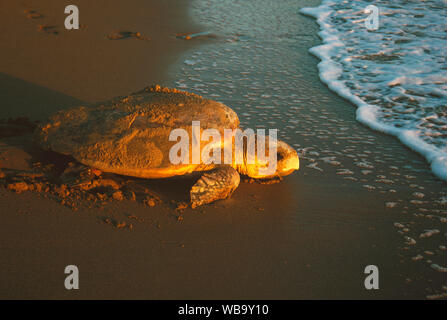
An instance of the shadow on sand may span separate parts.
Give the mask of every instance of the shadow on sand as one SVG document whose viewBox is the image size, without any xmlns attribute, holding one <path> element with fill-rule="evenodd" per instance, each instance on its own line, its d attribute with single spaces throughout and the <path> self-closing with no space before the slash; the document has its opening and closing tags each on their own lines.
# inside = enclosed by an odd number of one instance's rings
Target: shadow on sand
<svg viewBox="0 0 447 320">
<path fill-rule="evenodd" d="M 1 101 L 0 118 L 9 118 L 26 117 L 32 120 L 43 120 L 51 114 L 59 110 L 65 109 L 79 105 L 86 104 L 83 101 L 56 91 L 34 84 L 30 82 L 13 77 L 4 73 L 0 73 L 0 93 Z"/>
</svg>

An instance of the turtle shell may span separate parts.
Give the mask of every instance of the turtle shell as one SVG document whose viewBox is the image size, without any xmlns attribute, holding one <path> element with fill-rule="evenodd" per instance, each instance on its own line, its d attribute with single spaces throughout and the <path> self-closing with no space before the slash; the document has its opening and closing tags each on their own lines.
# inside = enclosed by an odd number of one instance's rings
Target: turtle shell
<svg viewBox="0 0 447 320">
<path fill-rule="evenodd" d="M 173 129 L 185 129 L 191 138 L 192 121 L 200 121 L 201 131 L 211 128 L 218 129 L 223 138 L 223 129 L 235 129 L 239 127 L 239 120 L 237 114 L 230 108 L 221 103 L 203 98 L 197 95 L 173 89 L 163 88 L 155 86 L 127 96 L 116 98 L 106 102 L 87 107 L 83 106 L 68 110 L 61 111 L 52 116 L 47 122 L 38 126 L 35 133 L 35 141 L 41 148 L 71 156 L 81 163 L 108 172 L 144 178 L 159 178 L 185 174 L 196 170 L 199 165 L 187 164 L 173 165 L 169 159 L 169 150 L 178 141 L 169 141 L 169 135 Z"/>
</svg>

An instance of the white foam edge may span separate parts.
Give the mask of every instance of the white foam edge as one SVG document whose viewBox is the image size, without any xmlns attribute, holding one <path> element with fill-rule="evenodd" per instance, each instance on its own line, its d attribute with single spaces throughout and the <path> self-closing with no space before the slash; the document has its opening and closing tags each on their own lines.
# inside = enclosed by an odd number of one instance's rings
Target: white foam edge
<svg viewBox="0 0 447 320">
<path fill-rule="evenodd" d="M 369 104 L 353 94 L 345 84 L 337 79 L 342 72 L 340 64 L 332 60 L 330 54 L 334 47 L 344 46 L 337 36 L 337 31 L 323 20 L 332 12 L 329 6 L 330 1 L 324 0 L 319 7 L 311 8 L 301 8 L 299 13 L 316 18 L 321 30 L 318 34 L 324 44 L 310 48 L 309 52 L 318 57 L 321 61 L 318 65 L 320 79 L 324 83 L 333 91 L 357 106 L 356 115 L 356 119 L 363 124 L 377 131 L 396 136 L 401 142 L 412 150 L 424 156 L 430 165 L 433 173 L 443 180 L 447 181 L 447 154 L 440 151 L 435 147 L 422 140 L 418 135 L 418 130 L 401 129 L 381 123 L 377 119 L 377 111 L 380 107 Z"/>
</svg>

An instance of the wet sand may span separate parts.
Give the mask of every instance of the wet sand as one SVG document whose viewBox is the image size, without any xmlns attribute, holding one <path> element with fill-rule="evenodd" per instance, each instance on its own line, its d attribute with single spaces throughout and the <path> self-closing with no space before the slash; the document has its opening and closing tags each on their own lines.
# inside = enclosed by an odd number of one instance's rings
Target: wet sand
<svg viewBox="0 0 447 320">
<path fill-rule="evenodd" d="M 425 263 L 411 263 L 415 250 L 407 249 L 394 223 L 418 221 L 418 231 L 444 225 L 426 218 L 416 218 L 417 209 L 386 208 L 386 199 L 356 184 L 346 182 L 338 176 L 305 167 L 311 163 L 304 155 L 301 170 L 278 184 L 268 185 L 243 183 L 230 199 L 196 209 L 175 210 L 177 204 L 187 197 L 191 179 L 156 180 L 140 182 L 159 196 L 162 202 L 151 208 L 138 201 L 97 201 L 90 205 L 79 205 L 75 211 L 50 193 L 26 192 L 18 194 L 0 187 L 0 266 L 0 298 L 69 299 L 75 298 L 150 299 L 248 299 L 351 298 L 365 299 L 386 298 L 423 298 L 442 291 L 446 274 L 432 271 Z M 186 41 L 175 38 L 176 33 L 205 31 L 192 23 L 187 13 L 187 3 L 180 1 L 129 1 L 111 6 L 107 1 L 78 1 L 84 30 L 66 32 L 63 28 L 63 10 L 50 1 L 41 1 L 38 6 L 25 1 L 0 8 L 0 25 L 9 32 L 1 34 L 1 118 L 24 116 L 38 120 L 59 109 L 102 100 L 136 91 L 153 83 L 172 85 L 175 80 L 169 67 L 181 63 L 182 53 L 206 42 L 199 39 Z M 15 166 L 22 170 L 29 170 L 33 162 L 42 161 L 42 155 L 30 142 L 30 134 L 17 137 L 2 137 L 0 167 Z M 378 144 L 387 146 L 408 161 L 420 161 L 420 157 L 402 147 L 391 137 L 372 133 Z M 380 270 L 380 291 L 366 291 L 363 285 L 365 265 L 376 264 Z M 67 291 L 64 287 L 64 267 L 71 264 L 78 265 L 80 272 L 80 291 Z M 138 39 L 108 40 L 107 35 L 116 30 L 138 32 L 152 39 L 148 41 Z M 322 92 L 327 89 L 319 82 L 316 72 L 307 76 L 311 86 Z M 353 113 L 345 113 L 347 120 L 356 130 L 369 130 L 356 123 Z M 39 31 L 38 24 L 56 25 L 58 34 Z M 23 10 L 35 10 L 45 16 L 37 19 L 28 19 Z M 352 107 L 343 100 L 328 92 L 340 108 Z M 443 184 L 429 177 L 433 190 L 439 191 Z M 310 138 L 299 142 L 310 145 L 320 143 Z"/>
</svg>

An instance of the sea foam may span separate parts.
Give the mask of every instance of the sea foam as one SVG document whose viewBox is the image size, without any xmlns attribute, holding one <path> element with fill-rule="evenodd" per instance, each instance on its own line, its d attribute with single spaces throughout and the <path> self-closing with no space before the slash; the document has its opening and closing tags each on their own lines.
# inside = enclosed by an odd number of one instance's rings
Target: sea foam
<svg viewBox="0 0 447 320">
<path fill-rule="evenodd" d="M 301 8 L 300 13 L 316 18 L 321 30 L 318 34 L 323 41 L 322 45 L 311 48 L 310 52 L 322 61 L 318 64 L 320 78 L 330 89 L 357 106 L 356 119 L 373 129 L 398 137 L 400 141 L 413 150 L 425 156 L 435 174 L 442 179 L 447 180 L 447 31 L 443 21 L 447 21 L 447 10 L 445 1 L 410 2 L 401 0 L 393 1 L 374 1 L 379 10 L 379 29 L 371 32 L 363 25 L 367 15 L 363 10 L 371 3 L 366 1 L 350 1 L 324 0 L 318 8 Z"/>
</svg>

